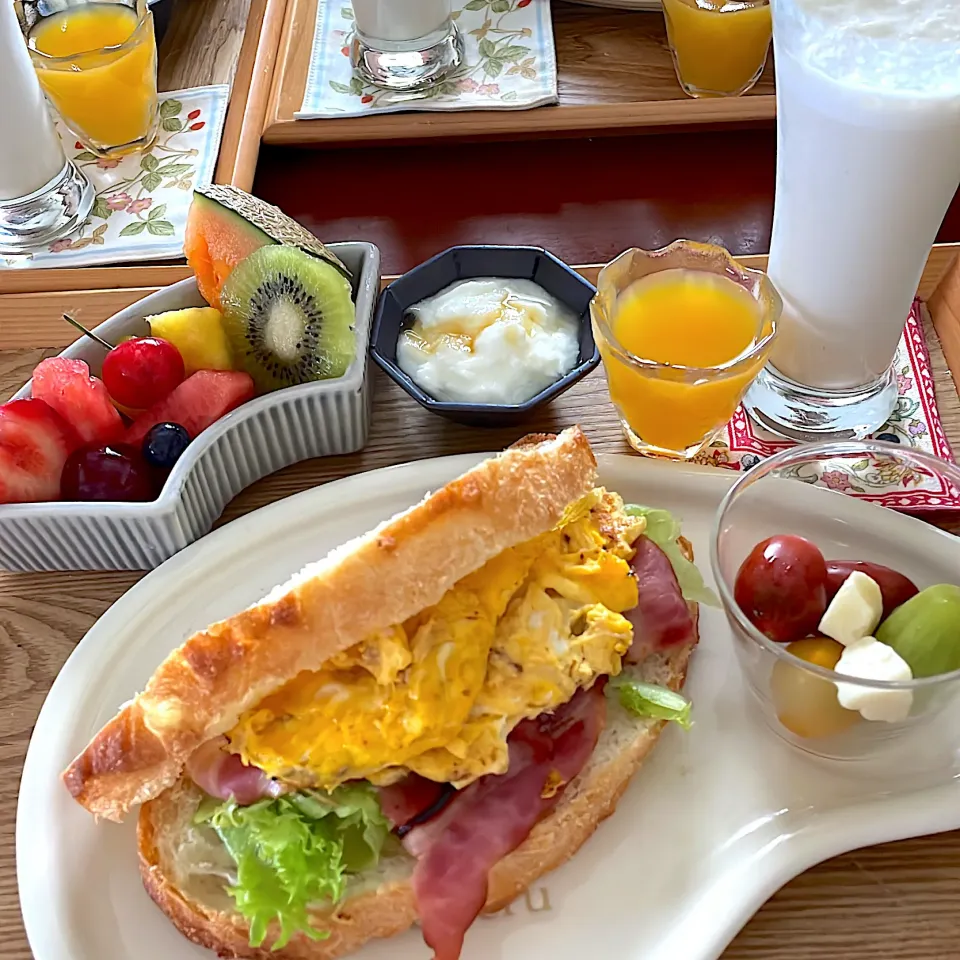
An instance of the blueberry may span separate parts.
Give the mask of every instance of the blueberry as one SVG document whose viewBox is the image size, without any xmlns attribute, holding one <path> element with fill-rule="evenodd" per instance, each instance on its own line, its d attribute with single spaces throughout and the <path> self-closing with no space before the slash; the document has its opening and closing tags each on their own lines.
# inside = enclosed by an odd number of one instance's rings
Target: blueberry
<svg viewBox="0 0 960 960">
<path fill-rule="evenodd" d="M 145 435 L 143 443 L 143 457 L 150 465 L 163 470 L 170 470 L 182 455 L 190 441 L 190 437 L 186 429 L 181 424 L 167 422 L 154 425 Z"/>
</svg>

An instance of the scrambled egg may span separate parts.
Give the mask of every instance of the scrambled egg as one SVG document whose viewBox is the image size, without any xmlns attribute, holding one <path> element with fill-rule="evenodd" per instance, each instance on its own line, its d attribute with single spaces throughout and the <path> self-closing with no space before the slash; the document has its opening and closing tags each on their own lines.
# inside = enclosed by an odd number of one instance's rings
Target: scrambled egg
<svg viewBox="0 0 960 960">
<path fill-rule="evenodd" d="M 507 736 L 520 721 L 556 707 L 570 699 L 578 687 L 589 687 L 598 676 L 619 674 L 622 657 L 632 641 L 632 627 L 622 614 L 637 604 L 637 588 L 629 567 L 633 543 L 643 530 L 644 519 L 627 517 L 619 496 L 597 489 L 571 508 L 555 529 L 502 553 L 452 587 L 437 604 L 405 622 L 368 637 L 329 662 L 323 670 L 301 674 L 243 716 L 229 736 L 231 747 L 246 761 L 297 785 L 332 788 L 349 779 L 368 779 L 384 784 L 413 771 L 436 781 L 463 786 L 485 774 L 507 770 Z"/>
</svg>

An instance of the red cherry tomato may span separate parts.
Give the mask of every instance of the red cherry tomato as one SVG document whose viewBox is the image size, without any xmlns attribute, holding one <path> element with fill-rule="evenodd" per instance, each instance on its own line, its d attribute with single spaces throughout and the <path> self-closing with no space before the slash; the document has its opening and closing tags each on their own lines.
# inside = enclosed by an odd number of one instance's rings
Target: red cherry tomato
<svg viewBox="0 0 960 960">
<path fill-rule="evenodd" d="M 777 642 L 791 642 L 814 633 L 826 608 L 826 565 L 823 555 L 814 544 L 802 537 L 780 534 L 763 541 L 755 546 L 738 571 L 734 590 L 735 600 L 751 622 L 768 638 Z"/>
<path fill-rule="evenodd" d="M 131 339 L 117 345 L 105 357 L 102 369 L 102 379 L 112 399 L 122 406 L 138 410 L 146 409 L 166 397 L 183 381 L 185 374 L 184 362 L 178 349 L 170 342 L 158 338 L 147 337 Z"/>
<path fill-rule="evenodd" d="M 842 584 L 852 572 L 859 571 L 870 577 L 880 586 L 883 602 L 882 618 L 885 619 L 894 609 L 919 592 L 917 586 L 906 576 L 886 566 L 866 561 L 855 561 L 833 560 L 827 562 L 827 571 L 826 590 L 828 603 L 832 600 Z"/>
</svg>

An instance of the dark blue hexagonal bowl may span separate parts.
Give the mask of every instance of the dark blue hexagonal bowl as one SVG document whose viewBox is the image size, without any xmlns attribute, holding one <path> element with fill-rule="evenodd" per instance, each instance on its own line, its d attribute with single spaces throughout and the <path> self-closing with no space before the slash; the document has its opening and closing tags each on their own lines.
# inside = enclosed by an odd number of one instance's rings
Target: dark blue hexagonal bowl
<svg viewBox="0 0 960 960">
<path fill-rule="evenodd" d="M 376 310 L 370 349 L 374 359 L 388 375 L 424 408 L 453 421 L 472 426 L 501 427 L 521 421 L 535 409 L 553 400 L 597 366 L 601 360 L 591 329 L 589 305 L 596 288 L 550 252 L 538 247 L 478 245 L 450 248 L 411 270 L 393 282 L 382 292 Z M 532 280 L 577 313 L 580 324 L 580 349 L 576 365 L 562 377 L 530 399 L 520 404 L 459 403 L 437 400 L 427 394 L 397 366 L 396 349 L 401 331 L 412 324 L 411 306 L 438 293 L 457 281 L 478 278 L 512 278 Z"/>
</svg>

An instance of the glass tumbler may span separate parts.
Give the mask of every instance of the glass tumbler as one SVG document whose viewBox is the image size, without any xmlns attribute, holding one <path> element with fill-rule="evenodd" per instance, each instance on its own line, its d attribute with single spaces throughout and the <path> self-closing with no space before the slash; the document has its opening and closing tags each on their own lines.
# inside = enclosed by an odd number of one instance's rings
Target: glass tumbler
<svg viewBox="0 0 960 960">
<path fill-rule="evenodd" d="M 118 157 L 150 147 L 155 138 L 158 124 L 157 53 L 152 16 L 147 0 L 73 0 L 54 9 L 41 3 L 33 5 L 35 13 L 28 37 L 31 56 L 41 85 L 66 125 L 90 151 L 103 158 Z"/>
<path fill-rule="evenodd" d="M 813 542 L 829 560 L 867 561 L 891 567 L 911 579 L 919 589 L 942 583 L 960 584 L 960 539 L 930 524 L 845 492 L 857 487 L 870 490 L 870 484 L 898 482 L 905 494 L 918 485 L 941 492 L 943 507 L 960 507 L 960 468 L 919 450 L 878 441 L 842 441 L 794 446 L 763 461 L 740 476 L 720 503 L 713 535 L 711 562 L 715 581 L 733 635 L 737 660 L 759 715 L 778 736 L 803 752 L 827 759 L 856 762 L 859 768 L 875 758 L 889 771 L 920 764 L 935 772 L 960 759 L 960 671 L 903 681 L 866 680 L 837 674 L 820 651 L 837 646 L 829 641 L 801 640 L 800 645 L 772 641 L 755 627 L 735 600 L 735 584 L 742 562 L 757 543 L 775 535 L 799 535 Z M 838 681 L 859 694 L 888 697 L 889 719 L 868 719 L 838 703 Z M 891 768 L 892 750 L 900 757 Z"/>
<path fill-rule="evenodd" d="M 76 229 L 88 214 L 93 202 L 93 189 L 81 172 L 66 157 L 31 62 L 13 4 L 0 2 L 0 253 L 7 255 L 27 254 Z"/>
<path fill-rule="evenodd" d="M 750 416 L 767 429 L 795 440 L 864 439 L 885 423 L 897 402 L 896 378 L 892 366 L 930 249 L 960 184 L 960 27 L 956 5 L 933 0 L 862 5 L 855 3 L 812 3 L 807 0 L 773 0 L 777 122 L 776 187 L 768 272 L 784 301 L 781 335 L 767 365 L 744 402 Z"/>
<path fill-rule="evenodd" d="M 679 240 L 660 250 L 629 249 L 601 270 L 590 310 L 594 335 L 602 357 L 612 401 L 617 410 L 627 440 L 637 452 L 688 460 L 701 451 L 732 417 L 747 388 L 763 366 L 775 337 L 781 306 L 778 294 L 762 272 L 742 267 L 725 249 L 711 245 Z M 624 299 L 641 280 L 671 270 L 679 276 L 688 271 L 706 272 L 724 278 L 747 292 L 756 305 L 756 325 L 749 345 L 738 353 L 734 350 L 729 361 L 706 367 L 690 366 L 636 356 L 621 343 L 627 318 L 618 316 Z M 684 328 L 684 318 L 678 314 L 671 332 L 679 350 L 692 334 Z M 722 320 L 717 319 L 717 335 L 723 337 Z"/>
<path fill-rule="evenodd" d="M 452 18 L 452 0 L 353 0 L 355 27 L 351 48 L 351 61 L 361 78 L 374 85 L 397 91 L 409 91 L 428 86 L 445 78 L 463 62 L 462 38 Z"/>
<path fill-rule="evenodd" d="M 739 96 L 751 89 L 762 74 L 767 58 L 772 33 L 770 0 L 662 0 L 669 47 L 680 85 L 690 97 Z"/>
</svg>

